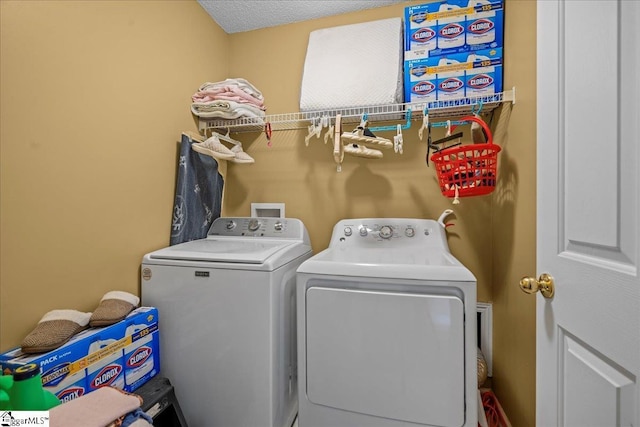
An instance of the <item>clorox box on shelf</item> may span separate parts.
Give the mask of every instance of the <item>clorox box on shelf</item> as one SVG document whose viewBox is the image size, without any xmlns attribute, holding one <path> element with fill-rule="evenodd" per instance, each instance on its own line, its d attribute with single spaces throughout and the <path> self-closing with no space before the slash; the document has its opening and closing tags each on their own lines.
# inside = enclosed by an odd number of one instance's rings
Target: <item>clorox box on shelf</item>
<svg viewBox="0 0 640 427">
<path fill-rule="evenodd" d="M 499 48 L 503 47 L 504 27 L 504 5 L 503 0 L 469 0 L 468 7 L 473 8 L 473 12 L 466 15 L 466 43 L 470 51 Z"/>
<path fill-rule="evenodd" d="M 426 60 L 428 73 L 437 73 L 437 83 L 436 87 L 438 100 L 444 100 L 461 97 L 459 96 L 452 96 L 452 92 L 459 92 L 463 97 L 470 98 L 492 95 L 503 91 L 503 63 L 502 48 L 497 48 L 466 53 L 462 53 L 430 58 Z M 462 81 L 463 93 L 460 89 L 460 80 Z"/>
<path fill-rule="evenodd" d="M 437 92 L 436 87 L 437 82 L 436 78 L 436 74 L 432 74 L 428 73 L 428 65 L 425 60 L 420 59 L 416 60 L 404 61 L 404 72 L 405 80 L 404 84 L 405 98 L 405 102 L 429 102 L 436 101 Z"/>
<path fill-rule="evenodd" d="M 424 4 L 411 6 L 405 8 L 405 50 L 410 51 L 416 49 L 421 49 L 428 52 L 437 48 L 437 20 L 429 18 L 436 11 L 440 5 L 437 3 Z"/>
<path fill-rule="evenodd" d="M 504 21 L 504 0 L 446 0 L 405 7 L 405 60 L 418 59 L 427 57 L 503 47 Z"/>
<path fill-rule="evenodd" d="M 125 319 L 113 325 L 100 328 L 91 328 L 81 332 L 64 345 L 50 352 L 38 354 L 24 354 L 17 348 L 0 355 L 0 367 L 5 375 L 11 372 L 17 367 L 30 363 L 37 363 L 41 369 L 43 386 L 64 402 L 74 399 L 104 386 L 112 386 L 128 392 L 134 391 L 160 372 L 158 312 L 154 307 L 140 307 L 131 312 Z"/>
<path fill-rule="evenodd" d="M 482 97 L 502 92 L 503 90 L 503 67 L 502 48 L 497 49 L 492 49 L 476 51 L 472 52 L 467 55 L 466 63 L 470 65 L 465 72 L 465 90 L 467 98 Z"/>
<path fill-rule="evenodd" d="M 428 58 L 405 61 L 405 102 L 414 102 L 449 101 L 455 99 L 481 97 L 497 94 L 503 91 L 503 65 L 502 48 L 462 53 L 434 56 Z"/>
</svg>

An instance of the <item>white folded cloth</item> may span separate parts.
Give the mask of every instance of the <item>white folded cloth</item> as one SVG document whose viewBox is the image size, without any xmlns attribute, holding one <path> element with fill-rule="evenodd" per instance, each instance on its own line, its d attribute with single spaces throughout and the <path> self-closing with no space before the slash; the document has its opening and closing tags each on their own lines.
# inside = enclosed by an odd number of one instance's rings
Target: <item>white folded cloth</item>
<svg viewBox="0 0 640 427">
<path fill-rule="evenodd" d="M 198 117 L 209 118 L 236 119 L 242 117 L 257 118 L 261 118 L 265 117 L 265 112 L 261 109 L 251 104 L 242 103 L 234 101 L 224 100 L 217 100 L 217 101 L 202 103 L 192 103 L 191 108 L 192 113 Z"/>
<path fill-rule="evenodd" d="M 191 109 L 193 114 L 199 117 L 204 118 L 236 119 L 242 117 L 257 118 L 261 118 L 265 116 L 264 98 L 262 94 L 258 89 L 245 79 L 239 78 L 228 78 L 223 81 L 215 82 L 207 82 L 201 85 L 198 91 L 192 95 L 192 102 Z"/>
</svg>

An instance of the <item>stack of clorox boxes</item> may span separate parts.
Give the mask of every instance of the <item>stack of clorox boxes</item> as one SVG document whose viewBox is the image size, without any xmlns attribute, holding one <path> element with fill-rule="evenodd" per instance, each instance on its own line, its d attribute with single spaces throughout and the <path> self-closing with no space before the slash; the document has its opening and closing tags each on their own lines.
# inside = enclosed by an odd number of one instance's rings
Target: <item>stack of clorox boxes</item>
<svg viewBox="0 0 640 427">
<path fill-rule="evenodd" d="M 158 310 L 153 307 L 140 307 L 131 312 L 124 320 L 110 326 L 88 329 L 74 336 L 69 342 L 58 348 L 47 353 L 35 354 L 24 354 L 17 348 L 0 355 L 0 370 L 8 374 L 18 367 L 30 363 L 34 363 L 41 367 L 43 388 L 55 394 L 62 402 L 72 400 L 104 386 L 112 386 L 128 392 L 134 391 L 160 372 L 159 347 Z"/>
<path fill-rule="evenodd" d="M 405 102 L 420 102 L 449 101 L 466 98 L 489 97 L 502 92 L 504 4 L 504 0 L 445 0 L 405 8 L 405 35 L 404 80 Z"/>
</svg>

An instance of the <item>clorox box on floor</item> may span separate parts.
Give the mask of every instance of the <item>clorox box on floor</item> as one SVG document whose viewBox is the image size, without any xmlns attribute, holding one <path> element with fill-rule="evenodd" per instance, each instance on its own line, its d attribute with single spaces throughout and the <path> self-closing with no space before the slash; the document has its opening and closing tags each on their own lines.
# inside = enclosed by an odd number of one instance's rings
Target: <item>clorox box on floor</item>
<svg viewBox="0 0 640 427">
<path fill-rule="evenodd" d="M 50 352 L 38 354 L 26 354 L 17 348 L 0 355 L 0 367 L 5 374 L 9 374 L 17 367 L 30 363 L 37 363 L 41 369 L 43 386 L 64 402 L 74 399 L 103 386 L 111 386 L 131 392 L 140 387 L 152 377 L 158 374 L 160 365 L 159 354 L 158 309 L 151 307 L 141 307 L 131 312 L 124 320 L 112 325 L 100 328 L 91 328 L 81 332 L 64 345 Z M 145 365 L 143 374 L 135 373 L 135 368 Z M 127 381 L 127 374 L 132 375 L 133 381 Z"/>
<path fill-rule="evenodd" d="M 124 335 L 132 337 L 132 342 L 124 348 L 125 376 L 124 374 L 125 388 L 133 390 L 138 388 L 159 372 L 159 351 L 157 335 L 157 319 L 150 321 L 147 319 L 140 319 L 140 321 L 127 323 L 127 328 Z"/>
</svg>

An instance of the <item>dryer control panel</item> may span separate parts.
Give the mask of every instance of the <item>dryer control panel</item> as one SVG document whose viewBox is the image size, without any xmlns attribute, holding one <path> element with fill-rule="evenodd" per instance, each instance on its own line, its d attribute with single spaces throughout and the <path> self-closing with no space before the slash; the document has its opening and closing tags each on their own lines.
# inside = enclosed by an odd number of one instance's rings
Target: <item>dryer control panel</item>
<svg viewBox="0 0 640 427">
<path fill-rule="evenodd" d="M 406 247 L 410 246 L 448 249 L 444 227 L 436 221 L 423 219 L 385 218 L 363 218 L 361 219 L 348 219 L 339 221 L 334 228 L 331 241 L 329 246 L 377 247 L 377 245 L 396 246 Z"/>
<path fill-rule="evenodd" d="M 291 218 L 251 217 L 220 217 L 215 220 L 209 229 L 208 236 L 224 237 L 222 236 L 237 237 L 278 238 L 304 239 L 307 235 L 307 231 L 302 223 L 299 219 Z"/>
</svg>

